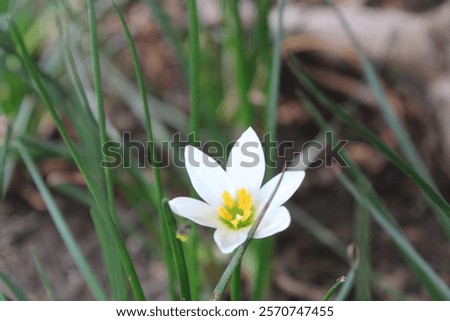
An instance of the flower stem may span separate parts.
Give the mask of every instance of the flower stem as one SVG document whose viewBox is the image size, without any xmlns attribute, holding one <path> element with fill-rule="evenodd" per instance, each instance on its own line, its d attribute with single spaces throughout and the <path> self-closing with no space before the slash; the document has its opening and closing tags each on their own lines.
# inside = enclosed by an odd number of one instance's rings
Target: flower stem
<svg viewBox="0 0 450 321">
<path fill-rule="evenodd" d="M 232 275 L 231 282 L 231 300 L 234 301 L 239 301 L 241 298 L 241 261 L 240 259 Z"/>
</svg>

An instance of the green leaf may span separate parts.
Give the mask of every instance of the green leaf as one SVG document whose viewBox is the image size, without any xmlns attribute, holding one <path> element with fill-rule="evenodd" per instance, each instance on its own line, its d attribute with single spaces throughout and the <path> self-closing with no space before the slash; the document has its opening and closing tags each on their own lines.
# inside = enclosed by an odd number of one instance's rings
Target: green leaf
<svg viewBox="0 0 450 321">
<path fill-rule="evenodd" d="M 162 206 L 163 188 L 161 180 L 159 167 L 155 162 L 157 155 L 156 145 L 153 133 L 152 125 L 152 121 L 149 108 L 142 69 L 141 69 L 134 42 L 126 22 L 118 7 L 113 3 L 116 12 L 120 19 L 131 54 L 132 59 L 138 85 L 145 117 L 145 124 L 147 136 L 147 142 L 150 143 L 150 165 L 152 166 L 154 179 L 155 193 L 157 208 L 162 227 L 161 232 L 163 248 L 166 252 L 169 247 L 168 239 L 170 238 L 168 235 L 167 224 L 164 223 L 164 218 L 165 214 Z M 165 257 L 166 270 L 168 275 L 168 279 L 169 291 L 172 297 L 174 297 L 173 282 L 174 275 L 173 277 L 174 262 L 169 257 Z"/>
<path fill-rule="evenodd" d="M 335 283 L 327 292 L 325 295 L 322 300 L 325 301 L 329 301 L 334 294 L 338 291 L 345 282 L 346 278 L 344 277 L 340 277 Z"/>
<path fill-rule="evenodd" d="M 12 131 L 10 126 L 8 122 L 5 118 L 0 117 L 0 127 L 5 127 L 0 129 L 1 132 L 3 129 L 3 137 L 0 137 L 0 193 L 0 199 L 3 199 L 6 193 L 4 181 L 4 176 L 6 168 L 5 167 L 7 159 L 10 140 Z"/>
<path fill-rule="evenodd" d="M 342 180 L 343 174 L 338 177 L 341 182 L 360 204 L 366 206 L 375 220 L 385 231 L 397 245 L 405 260 L 416 274 L 422 283 L 428 290 L 431 296 L 436 299 L 442 299 L 443 295 L 445 296 L 445 286 L 431 268 L 415 250 L 403 236 L 392 215 L 382 203 L 375 192 L 369 181 L 357 166 L 344 151 L 340 155 L 348 166 L 347 169 L 358 183 L 363 185 L 362 189 L 367 195 L 363 195 L 348 179 L 346 185 Z M 308 98 L 302 94 L 299 94 L 304 105 L 322 131 L 328 131 L 332 132 L 330 128 Z M 352 194 L 356 191 L 361 198 L 358 198 Z"/>
<path fill-rule="evenodd" d="M 9 289 L 16 298 L 17 300 L 24 301 L 28 301 L 27 295 L 26 294 L 20 286 L 19 286 L 11 279 L 5 274 L 1 272 L 0 273 L 0 281 L 2 281 Z"/>
<path fill-rule="evenodd" d="M 102 88 L 98 40 L 97 31 L 97 20 L 94 2 L 93 0 L 87 0 L 88 13 L 89 19 L 90 41 L 92 68 L 97 107 L 99 140 L 100 146 L 104 146 L 108 139 L 106 131 L 106 117 L 104 107 L 104 102 Z M 127 278 L 120 259 L 109 245 L 114 241 L 112 236 L 108 234 L 108 229 L 103 227 L 103 223 L 95 210 L 92 213 L 102 246 L 107 268 L 112 291 L 113 300 L 127 300 Z M 108 166 L 104 166 L 103 171 L 105 181 L 108 206 L 108 212 L 114 224 L 117 224 L 117 215 L 115 206 L 114 187 L 111 170 Z M 102 160 L 106 162 L 107 156 L 102 152 Z"/>
<path fill-rule="evenodd" d="M 171 253 L 164 254 L 169 256 L 172 254 L 178 281 L 180 294 L 180 300 L 185 301 L 190 301 L 191 299 L 190 279 L 186 265 L 185 257 L 183 247 L 180 240 L 177 237 L 177 230 L 176 222 L 167 200 L 163 200 L 164 219 L 166 227 L 168 232 L 168 236 L 171 248 Z"/>
<path fill-rule="evenodd" d="M 372 89 L 378 102 L 383 114 L 394 134 L 404 155 L 416 172 L 432 187 L 437 191 L 437 187 L 422 160 L 409 135 L 401 122 L 400 122 L 387 98 L 382 85 L 379 80 L 376 70 L 366 55 L 346 20 L 336 6 L 329 0 L 324 0 L 333 10 L 348 36 L 358 56 L 363 69 L 366 80 Z M 450 238 L 450 220 L 448 219 L 449 213 L 444 210 L 433 202 L 429 202 L 438 220 L 441 224 Z"/>
<path fill-rule="evenodd" d="M 436 190 L 413 168 L 400 158 L 401 157 L 391 149 L 379 138 L 363 125 L 322 94 L 318 94 L 316 97 L 320 103 L 338 117 L 346 124 L 352 128 L 362 137 L 371 144 L 384 155 L 406 175 L 412 179 L 416 184 L 428 197 L 432 201 L 448 216 L 447 221 L 450 216 L 450 206 Z M 295 60 L 291 59 L 288 61 L 294 73 L 301 83 L 305 85 L 307 89 L 318 92 L 318 90 L 299 68 Z"/>
<path fill-rule="evenodd" d="M 46 293 L 49 300 L 53 301 L 56 300 L 55 294 L 47 275 L 47 274 L 43 266 L 41 261 L 37 255 L 35 251 L 33 251 L 33 257 L 35 265 L 38 271 L 41 282 L 44 287 Z"/>
<path fill-rule="evenodd" d="M 267 110 L 265 116 L 265 122 L 264 126 L 266 133 L 269 133 L 271 141 L 276 141 L 277 137 L 277 116 L 279 93 L 279 87 L 281 63 L 281 44 L 283 36 L 282 20 L 285 4 L 285 0 L 281 0 L 278 5 L 277 13 L 278 15 L 278 29 L 275 35 L 273 47 L 271 66 L 269 85 L 268 100 Z M 271 280 L 272 274 L 272 264 L 275 245 L 272 238 L 257 241 L 257 267 L 255 279 L 255 286 L 252 293 L 252 300 L 261 300 L 266 292 Z M 271 160 L 276 159 L 276 152 L 274 148 L 265 148 L 265 160 Z M 273 168 L 268 167 L 266 171 L 266 177 L 271 177 L 274 173 Z"/>
<path fill-rule="evenodd" d="M 173 50 L 177 59 L 185 73 L 188 74 L 188 64 L 185 53 L 182 46 L 182 41 L 170 22 L 168 17 L 161 5 L 160 1 L 156 0 L 144 0 L 149 6 L 155 18 L 162 33 L 169 43 Z"/>
<path fill-rule="evenodd" d="M 16 142 L 16 147 L 24 162 L 36 186 L 46 205 L 52 219 L 63 241 L 70 253 L 75 263 L 80 271 L 92 293 L 97 300 L 105 300 L 106 298 L 101 286 L 84 256 L 78 246 L 59 208 L 53 198 L 50 192 L 46 186 L 38 170 L 26 148 L 21 142 Z"/>
</svg>

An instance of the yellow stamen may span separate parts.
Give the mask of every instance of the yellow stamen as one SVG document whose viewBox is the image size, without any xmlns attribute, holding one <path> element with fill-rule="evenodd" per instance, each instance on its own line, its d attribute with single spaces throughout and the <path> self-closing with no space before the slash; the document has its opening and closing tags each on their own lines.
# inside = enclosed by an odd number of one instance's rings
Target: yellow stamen
<svg viewBox="0 0 450 321">
<path fill-rule="evenodd" d="M 235 207 L 234 206 L 234 201 L 231 195 L 228 191 L 226 191 L 222 193 L 222 198 L 224 203 L 226 207 L 231 208 Z"/>
<path fill-rule="evenodd" d="M 245 188 L 237 189 L 237 194 L 234 200 L 232 196 L 228 191 L 224 191 L 222 194 L 223 205 L 218 208 L 218 213 L 221 219 L 225 221 L 231 228 L 237 229 L 241 228 L 246 227 L 253 222 L 253 209 L 252 205 L 253 200 L 252 196 Z"/>
<path fill-rule="evenodd" d="M 250 193 L 244 188 L 238 190 L 238 208 L 244 211 L 246 210 L 250 210 L 251 209 L 252 201 L 252 197 Z"/>
<path fill-rule="evenodd" d="M 232 220 L 232 216 L 227 209 L 223 207 L 219 207 L 218 210 L 220 216 L 224 219 L 228 221 Z"/>
</svg>

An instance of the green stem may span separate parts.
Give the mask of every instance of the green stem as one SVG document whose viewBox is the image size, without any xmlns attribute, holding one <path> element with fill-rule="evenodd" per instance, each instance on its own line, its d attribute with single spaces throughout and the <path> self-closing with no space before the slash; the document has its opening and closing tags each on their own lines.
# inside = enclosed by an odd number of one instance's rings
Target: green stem
<svg viewBox="0 0 450 321">
<path fill-rule="evenodd" d="M 282 15 L 285 4 L 285 0 L 281 0 L 278 5 L 278 29 L 274 40 L 273 55 L 271 65 L 271 69 L 267 111 L 266 116 L 265 131 L 270 134 L 270 141 L 276 141 L 277 135 L 277 111 L 279 95 L 279 79 L 281 64 L 281 43 L 283 35 L 282 20 Z M 257 242 L 257 270 L 255 280 L 255 288 L 252 297 L 253 300 L 261 300 L 270 282 L 272 271 L 272 263 L 274 248 L 275 247 L 274 240 L 272 238 L 263 240 Z M 265 151 L 266 160 L 276 160 L 276 149 L 272 148 L 268 148 Z M 273 176 L 274 171 L 272 167 L 266 169 L 266 176 L 269 177 Z"/>
<path fill-rule="evenodd" d="M 188 0 L 189 50 L 189 82 L 190 104 L 190 118 L 189 127 L 190 131 L 189 142 L 193 146 L 197 142 L 200 123 L 200 55 L 199 30 L 199 26 L 197 12 L 196 0 Z M 199 296 L 199 284 L 198 257 L 197 250 L 198 252 L 197 231 L 195 227 L 192 230 L 189 245 L 189 252 L 188 267 L 191 284 L 192 299 L 197 300 Z M 195 191 L 191 188 L 191 195 L 195 196 Z"/>
<path fill-rule="evenodd" d="M 336 282 L 328 291 L 325 295 L 322 300 L 325 301 L 329 301 L 330 299 L 344 283 L 346 279 L 346 277 L 340 277 Z"/>
<path fill-rule="evenodd" d="M 6 191 L 4 191 L 4 178 L 5 168 L 8 152 L 10 139 L 11 137 L 12 129 L 8 121 L 5 119 L 0 118 L 0 121 L 4 120 L 5 122 L 5 127 L 2 141 L 0 141 L 1 145 L 0 146 L 0 199 L 3 199 L 4 195 Z"/>
<path fill-rule="evenodd" d="M 164 218 L 167 229 L 173 257 L 175 262 L 175 267 L 178 279 L 180 295 L 180 299 L 183 301 L 187 301 L 191 300 L 191 293 L 189 277 L 185 259 L 184 252 L 181 242 L 176 236 L 177 231 L 177 227 L 176 222 L 167 200 L 163 200 Z"/>
<path fill-rule="evenodd" d="M 236 58 L 236 66 L 237 82 L 240 94 L 241 112 L 243 122 L 246 127 L 251 126 L 253 120 L 250 102 L 248 96 L 249 81 L 248 80 L 248 67 L 243 43 L 244 37 L 241 24 L 241 19 L 239 14 L 238 1 L 234 0 L 228 1 L 225 2 L 230 6 L 232 20 L 233 40 Z"/>
<path fill-rule="evenodd" d="M 231 300 L 234 301 L 239 301 L 241 298 L 241 262 L 239 262 L 234 271 L 231 280 Z"/>
</svg>

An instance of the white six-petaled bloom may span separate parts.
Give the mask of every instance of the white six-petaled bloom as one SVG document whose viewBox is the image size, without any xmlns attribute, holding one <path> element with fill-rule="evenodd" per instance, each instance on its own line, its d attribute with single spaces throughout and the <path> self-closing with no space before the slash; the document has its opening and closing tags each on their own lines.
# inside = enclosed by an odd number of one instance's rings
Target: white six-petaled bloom
<svg viewBox="0 0 450 321">
<path fill-rule="evenodd" d="M 190 197 L 177 197 L 169 202 L 172 211 L 178 215 L 189 219 L 199 224 L 216 229 L 214 239 L 222 253 L 230 253 L 245 241 L 250 229 L 261 209 L 267 202 L 271 196 L 280 178 L 280 173 L 261 187 L 265 172 L 265 161 L 261 142 L 251 126 L 242 135 L 234 145 L 228 159 L 226 171 L 213 159 L 195 147 L 188 145 L 185 150 L 185 165 L 193 187 L 204 202 Z M 288 210 L 282 204 L 286 202 L 299 187 L 305 176 L 305 172 L 292 170 L 284 173 L 281 183 L 255 233 L 254 238 L 264 238 L 284 230 L 290 225 L 291 218 Z"/>
</svg>

